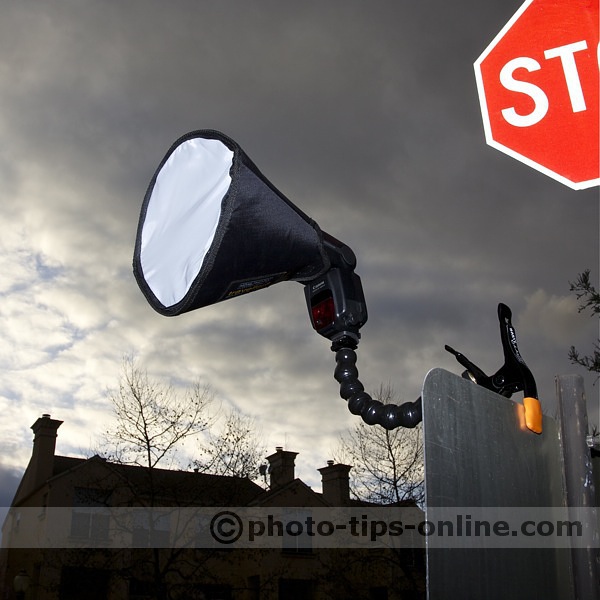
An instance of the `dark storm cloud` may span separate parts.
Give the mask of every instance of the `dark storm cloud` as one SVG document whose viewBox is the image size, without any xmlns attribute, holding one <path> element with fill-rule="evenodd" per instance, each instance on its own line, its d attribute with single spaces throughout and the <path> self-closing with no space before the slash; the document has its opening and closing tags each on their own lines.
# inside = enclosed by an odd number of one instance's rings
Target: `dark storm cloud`
<svg viewBox="0 0 600 600">
<path fill-rule="evenodd" d="M 414 400 L 426 372 L 434 366 L 463 370 L 442 348 L 447 342 L 492 372 L 502 361 L 495 306 L 501 301 L 512 306 L 524 356 L 534 369 L 546 396 L 553 395 L 553 375 L 573 371 L 565 356 L 572 342 L 586 351 L 598 332 L 593 320 L 578 315 L 567 285 L 586 267 L 598 274 L 598 190 L 574 192 L 485 145 L 472 64 L 521 2 L 423 2 L 410 6 L 395 2 L 257 2 L 51 1 L 8 4 L 0 24 L 0 73 L 5 82 L 0 103 L 2 206 L 0 217 L 13 230 L 1 259 L 14 293 L 3 295 L 3 317 L 10 322 L 0 354 L 11 384 L 2 400 L 16 419 L 13 397 L 32 398 L 18 416 L 31 422 L 53 402 L 65 413 L 55 417 L 92 423 L 107 418 L 103 389 L 117 377 L 121 355 L 134 350 L 155 373 L 189 381 L 198 376 L 210 382 L 223 398 L 263 420 L 270 443 L 290 442 L 322 461 L 333 436 L 351 422 L 332 378 L 334 360 L 326 342 L 311 331 L 300 285 L 289 283 L 173 320 L 153 314 L 134 284 L 130 265 L 139 208 L 150 177 L 172 142 L 181 134 L 197 128 L 216 128 L 233 137 L 282 192 L 328 231 L 350 244 L 357 254 L 370 314 L 359 350 L 360 377 L 371 391 L 389 380 L 403 399 Z M 47 267 L 42 275 L 36 267 L 36 255 Z M 78 432 L 72 448 L 87 442 Z"/>
</svg>

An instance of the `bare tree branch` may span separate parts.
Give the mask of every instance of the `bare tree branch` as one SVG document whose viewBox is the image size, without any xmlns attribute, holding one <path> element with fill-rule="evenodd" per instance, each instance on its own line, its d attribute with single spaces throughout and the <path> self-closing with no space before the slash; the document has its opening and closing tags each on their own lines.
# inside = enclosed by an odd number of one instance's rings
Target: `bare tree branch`
<svg viewBox="0 0 600 600">
<path fill-rule="evenodd" d="M 590 270 L 588 269 L 580 274 L 575 282 L 570 282 L 570 291 L 574 292 L 578 300 L 582 301 L 578 309 L 580 313 L 589 309 L 593 316 L 600 315 L 600 294 L 592 284 L 590 280 Z M 597 373 L 600 378 L 600 340 L 594 344 L 591 354 L 582 356 L 574 346 L 571 346 L 568 355 L 569 359 L 572 364 L 576 364 L 593 373 Z"/>
<path fill-rule="evenodd" d="M 109 398 L 113 406 L 116 419 L 115 427 L 105 432 L 105 444 L 111 448 L 111 459 L 120 462 L 138 465 L 153 469 L 167 459 L 174 460 L 177 447 L 187 439 L 198 435 L 208 429 L 212 419 L 209 415 L 209 409 L 214 399 L 210 386 L 197 383 L 184 392 L 177 391 L 171 386 L 150 379 L 146 371 L 140 368 L 132 358 L 124 358 L 118 389 L 109 392 Z"/>
<path fill-rule="evenodd" d="M 201 459 L 194 461 L 194 465 L 198 470 L 220 475 L 247 477 L 251 479 L 257 479 L 259 475 L 259 467 L 266 453 L 266 448 L 262 441 L 262 437 L 253 418 L 234 409 L 229 412 L 222 427 L 217 433 L 209 432 L 208 437 L 208 442 L 200 446 Z"/>
</svg>

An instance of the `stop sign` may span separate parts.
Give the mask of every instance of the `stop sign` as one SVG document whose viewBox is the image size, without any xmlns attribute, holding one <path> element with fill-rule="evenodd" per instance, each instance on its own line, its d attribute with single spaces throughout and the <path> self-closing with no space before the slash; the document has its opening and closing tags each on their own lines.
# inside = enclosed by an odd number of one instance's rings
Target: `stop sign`
<svg viewBox="0 0 600 600">
<path fill-rule="evenodd" d="M 585 189 L 600 184 L 599 129 L 599 67 L 600 61 L 598 0 L 527 0 L 499 33 L 475 63 L 475 73 L 487 143 L 574 189 Z"/>
</svg>

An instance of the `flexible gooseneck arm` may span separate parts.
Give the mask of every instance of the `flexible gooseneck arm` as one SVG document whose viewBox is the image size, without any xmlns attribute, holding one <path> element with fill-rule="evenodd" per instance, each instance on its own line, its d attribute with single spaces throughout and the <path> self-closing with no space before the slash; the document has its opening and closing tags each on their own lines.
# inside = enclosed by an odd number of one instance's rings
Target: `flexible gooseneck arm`
<svg viewBox="0 0 600 600">
<path fill-rule="evenodd" d="M 359 329 L 367 322 L 367 309 L 360 279 L 354 272 L 356 257 L 350 248 L 324 232 L 324 246 L 330 261 L 330 268 L 326 273 L 305 285 L 305 293 L 308 309 L 314 329 L 332 342 L 331 348 L 336 354 L 336 366 L 334 377 L 340 384 L 340 396 L 348 402 L 349 410 L 356 415 L 360 415 L 367 424 L 372 425 L 378 424 L 389 430 L 399 427 L 414 428 L 422 419 L 421 399 L 400 405 L 386 404 L 374 399 L 366 392 L 358 377 L 356 349 L 360 339 Z"/>
<path fill-rule="evenodd" d="M 358 370 L 356 366 L 357 355 L 353 348 L 343 347 L 336 350 L 336 361 L 337 365 L 334 374 L 335 379 L 340 383 L 340 396 L 348 402 L 348 408 L 352 414 L 360 415 L 365 423 L 372 425 L 379 424 L 389 431 L 398 427 L 414 428 L 422 419 L 422 413 L 421 398 L 414 402 L 406 402 L 401 405 L 385 404 L 372 398 L 364 389 L 363 385 L 358 378 Z"/>
</svg>

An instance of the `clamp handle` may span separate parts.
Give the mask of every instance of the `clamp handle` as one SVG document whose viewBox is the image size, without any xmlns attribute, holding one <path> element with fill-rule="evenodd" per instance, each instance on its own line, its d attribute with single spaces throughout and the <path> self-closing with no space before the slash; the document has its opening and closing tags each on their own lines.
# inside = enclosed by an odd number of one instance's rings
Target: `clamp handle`
<svg viewBox="0 0 600 600">
<path fill-rule="evenodd" d="M 479 385 L 506 397 L 511 397 L 513 392 L 524 391 L 524 398 L 525 420 L 527 428 L 536 433 L 542 433 L 542 416 L 541 405 L 539 401 L 535 379 L 522 357 L 518 348 L 516 333 L 512 323 L 512 312 L 507 305 L 500 303 L 498 307 L 498 315 L 504 358 L 504 364 L 494 375 L 488 376 L 478 367 L 463 355 L 449 346 L 445 346 L 446 350 L 454 355 L 458 362 L 466 368 L 463 377 L 468 378 Z"/>
</svg>

